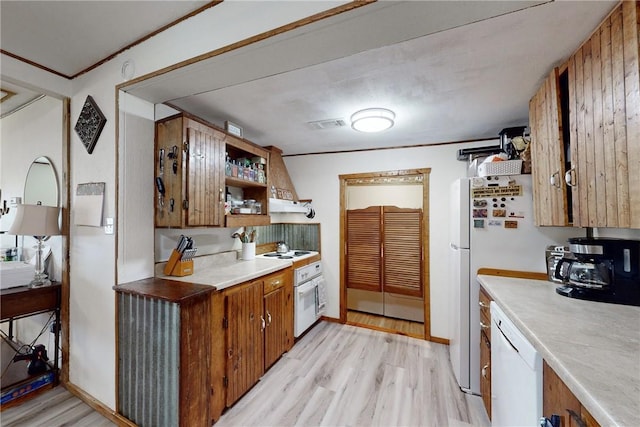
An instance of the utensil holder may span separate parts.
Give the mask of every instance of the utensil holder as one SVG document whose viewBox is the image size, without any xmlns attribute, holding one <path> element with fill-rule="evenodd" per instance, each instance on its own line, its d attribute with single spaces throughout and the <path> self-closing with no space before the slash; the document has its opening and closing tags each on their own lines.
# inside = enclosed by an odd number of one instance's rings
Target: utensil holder
<svg viewBox="0 0 640 427">
<path fill-rule="evenodd" d="M 242 243 L 242 251 L 241 256 L 242 260 L 252 260 L 255 258 L 256 250 L 256 243 L 254 242 L 250 242 L 246 243 Z"/>
</svg>

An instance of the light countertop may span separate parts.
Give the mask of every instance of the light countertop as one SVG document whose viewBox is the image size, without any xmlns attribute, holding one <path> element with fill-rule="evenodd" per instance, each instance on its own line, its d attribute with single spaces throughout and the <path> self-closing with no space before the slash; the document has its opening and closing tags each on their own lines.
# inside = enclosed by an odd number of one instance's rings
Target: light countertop
<svg viewBox="0 0 640 427">
<path fill-rule="evenodd" d="M 230 259 L 210 258 L 206 257 L 198 258 L 194 258 L 194 272 L 192 275 L 181 277 L 163 275 L 164 263 L 157 264 L 156 269 L 156 277 L 160 278 L 205 285 L 215 286 L 216 290 L 221 290 L 277 271 L 292 266 L 293 264 L 292 260 L 286 260 L 256 257 L 252 260 L 243 260 L 235 259 L 235 252 Z"/>
<path fill-rule="evenodd" d="M 556 284 L 547 281 L 479 275 L 478 279 L 483 287 L 539 352 L 547 363 L 558 375 L 583 405 L 601 425 L 640 426 L 640 307 L 627 306 L 573 299 L 559 295 L 555 292 Z"/>
</svg>

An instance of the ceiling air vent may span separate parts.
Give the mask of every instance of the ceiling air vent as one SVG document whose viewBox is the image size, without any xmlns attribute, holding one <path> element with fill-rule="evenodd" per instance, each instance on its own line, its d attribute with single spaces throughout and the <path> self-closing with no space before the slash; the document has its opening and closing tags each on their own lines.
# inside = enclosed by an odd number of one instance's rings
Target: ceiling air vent
<svg viewBox="0 0 640 427">
<path fill-rule="evenodd" d="M 307 122 L 308 127 L 313 130 L 331 129 L 332 128 L 342 127 L 346 125 L 345 121 L 341 119 L 328 119 L 322 120 L 317 121 Z"/>
</svg>

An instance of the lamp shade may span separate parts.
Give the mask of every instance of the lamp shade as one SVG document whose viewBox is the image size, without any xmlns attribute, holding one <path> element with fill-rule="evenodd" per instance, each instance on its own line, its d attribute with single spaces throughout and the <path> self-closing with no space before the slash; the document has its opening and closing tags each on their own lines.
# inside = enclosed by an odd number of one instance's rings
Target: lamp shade
<svg viewBox="0 0 640 427">
<path fill-rule="evenodd" d="M 16 216 L 14 221 L 7 233 L 13 235 L 46 236 L 58 235 L 61 234 L 58 221 L 60 209 L 57 207 L 38 205 L 18 204 L 16 210 Z"/>
</svg>

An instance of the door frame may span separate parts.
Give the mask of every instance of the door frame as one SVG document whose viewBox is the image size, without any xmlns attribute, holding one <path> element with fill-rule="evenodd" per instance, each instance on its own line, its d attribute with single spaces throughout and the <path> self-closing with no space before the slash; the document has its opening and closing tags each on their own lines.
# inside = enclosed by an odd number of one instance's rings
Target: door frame
<svg viewBox="0 0 640 427">
<path fill-rule="evenodd" d="M 422 251 L 423 255 L 422 264 L 423 299 L 424 307 L 424 339 L 431 341 L 430 314 L 430 296 L 429 241 L 429 176 L 432 168 L 413 169 L 339 175 L 340 183 L 340 302 L 340 323 L 347 323 L 347 297 L 346 274 L 346 242 L 345 238 L 346 216 L 346 190 L 349 185 L 391 185 L 412 184 L 421 183 L 423 191 L 422 215 Z"/>
</svg>

